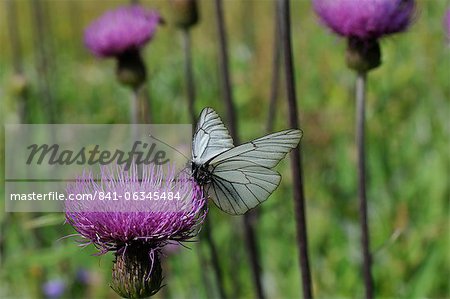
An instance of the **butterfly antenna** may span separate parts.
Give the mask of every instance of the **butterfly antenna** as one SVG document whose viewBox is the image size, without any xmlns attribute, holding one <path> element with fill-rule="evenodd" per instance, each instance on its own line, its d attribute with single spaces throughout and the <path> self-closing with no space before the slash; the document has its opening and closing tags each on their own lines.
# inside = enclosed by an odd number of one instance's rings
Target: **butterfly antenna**
<svg viewBox="0 0 450 299">
<path fill-rule="evenodd" d="M 160 139 L 150 134 L 149 137 L 153 139 L 162 143 L 172 149 L 180 154 L 185 158 L 186 158 L 186 160 L 190 161 L 191 159 L 189 158 L 180 151 L 167 143 Z"/>
<path fill-rule="evenodd" d="M 150 134 L 149 133 L 149 137 L 155 140 L 160 142 L 165 145 L 177 152 L 185 158 L 188 162 L 184 168 L 183 168 L 174 176 L 176 180 L 178 180 L 181 173 L 188 171 L 188 166 L 191 160 L 191 159 L 186 156 L 181 152 L 177 149 L 160 139 Z M 188 174 L 190 174 L 189 172 Z"/>
</svg>

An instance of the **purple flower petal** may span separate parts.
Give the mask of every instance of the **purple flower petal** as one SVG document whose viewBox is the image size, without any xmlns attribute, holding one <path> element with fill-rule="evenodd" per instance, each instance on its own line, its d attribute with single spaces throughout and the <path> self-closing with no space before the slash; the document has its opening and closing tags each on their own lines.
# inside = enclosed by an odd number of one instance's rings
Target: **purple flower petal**
<svg viewBox="0 0 450 299">
<path fill-rule="evenodd" d="M 134 5 L 135 6 L 120 7 L 114 10 L 106 12 L 98 19 L 91 23 L 85 31 L 84 40 L 86 47 L 95 55 L 101 57 L 117 56 L 129 50 L 142 48 L 152 38 L 161 19 L 159 14 L 155 11 L 147 10 L 140 6 Z"/>
<path fill-rule="evenodd" d="M 383 36 L 403 31 L 407 29 L 411 22 L 415 9 L 415 0 L 313 0 L 314 9 L 323 23 L 339 35 L 347 37 L 357 37 L 361 39 L 377 39 Z"/>
</svg>

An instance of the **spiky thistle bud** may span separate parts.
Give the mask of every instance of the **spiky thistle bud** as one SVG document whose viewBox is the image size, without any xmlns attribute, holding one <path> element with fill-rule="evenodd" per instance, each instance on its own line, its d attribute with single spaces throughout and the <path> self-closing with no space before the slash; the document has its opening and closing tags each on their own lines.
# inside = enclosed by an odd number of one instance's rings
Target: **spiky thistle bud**
<svg viewBox="0 0 450 299">
<path fill-rule="evenodd" d="M 112 280 L 110 286 L 116 293 L 125 298 L 144 298 L 149 297 L 155 294 L 160 290 L 163 278 L 158 249 L 144 246 L 129 246 L 122 252 L 117 252 L 115 260 L 112 269 Z"/>
</svg>

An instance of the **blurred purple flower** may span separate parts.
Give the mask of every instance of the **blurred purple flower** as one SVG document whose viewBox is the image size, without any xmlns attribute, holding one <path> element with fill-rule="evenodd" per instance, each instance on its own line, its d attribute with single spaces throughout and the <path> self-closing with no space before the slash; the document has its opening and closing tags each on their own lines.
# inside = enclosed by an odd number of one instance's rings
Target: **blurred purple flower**
<svg viewBox="0 0 450 299">
<path fill-rule="evenodd" d="M 66 219 L 85 241 L 85 245 L 93 244 L 100 249 L 100 254 L 109 251 L 121 251 L 132 245 L 138 245 L 149 246 L 154 249 L 162 248 L 169 240 L 184 241 L 193 237 L 197 232 L 206 215 L 205 200 L 201 189 L 188 174 L 182 173 L 176 176 L 174 168 L 170 168 L 166 174 L 163 173 L 163 166 L 153 166 L 144 167 L 141 179 L 135 166 L 129 172 L 118 166 L 102 169 L 99 182 L 92 173 L 85 173 L 74 183 L 69 184 L 66 190 L 68 194 L 93 194 L 100 192 L 111 195 L 119 199 L 118 201 L 106 200 L 80 201 L 67 201 L 65 206 L 66 212 Z M 167 195 L 169 191 L 180 195 L 180 199 L 166 200 L 149 200 L 140 201 L 133 200 L 133 194 L 146 194 L 158 192 Z M 125 200 L 128 194 L 132 200 Z"/>
<path fill-rule="evenodd" d="M 89 284 L 91 280 L 91 274 L 89 270 L 84 268 L 79 268 L 76 273 L 76 281 L 77 281 L 82 284 L 85 285 Z"/>
<path fill-rule="evenodd" d="M 415 0 L 313 0 L 314 9 L 323 23 L 337 34 L 346 37 L 355 37 L 362 40 L 377 39 L 383 36 L 403 31 L 407 29 L 411 22 L 415 11 Z"/>
<path fill-rule="evenodd" d="M 104 57 L 117 56 L 127 51 L 140 49 L 152 38 L 156 30 L 157 26 L 161 21 L 161 18 L 157 11 L 148 10 L 138 5 L 121 7 L 107 12 L 98 19 L 91 23 L 85 31 L 84 40 L 86 46 L 95 56 Z"/>
<path fill-rule="evenodd" d="M 46 298 L 58 298 L 62 296 L 66 288 L 66 285 L 64 281 L 60 279 L 55 279 L 53 280 L 48 281 L 42 286 L 42 290 Z"/>
</svg>

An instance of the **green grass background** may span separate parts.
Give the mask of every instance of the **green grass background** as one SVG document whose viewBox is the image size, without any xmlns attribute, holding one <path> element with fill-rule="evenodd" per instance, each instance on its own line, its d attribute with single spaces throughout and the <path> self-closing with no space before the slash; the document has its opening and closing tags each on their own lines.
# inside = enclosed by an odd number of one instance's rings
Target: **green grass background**
<svg viewBox="0 0 450 299">
<path fill-rule="evenodd" d="M 367 113 L 368 180 L 369 213 L 376 293 L 379 298 L 449 298 L 449 292 L 449 120 L 450 50 L 443 27 L 443 14 L 448 5 L 444 0 L 419 0 L 416 21 L 408 32 L 382 40 L 383 65 L 369 74 Z M 357 298 L 363 296 L 356 190 L 354 132 L 354 73 L 347 69 L 344 62 L 345 42 L 331 34 L 317 22 L 309 1 L 292 1 L 292 27 L 298 100 L 304 137 L 301 143 L 303 154 L 310 256 L 314 293 L 319 298 Z M 106 10 L 127 2 L 95 1 L 43 1 L 48 29 L 43 40 L 36 40 L 30 1 L 17 1 L 19 31 L 23 49 L 24 72 L 28 83 L 29 123 L 47 123 L 47 111 L 41 91 L 42 73 L 38 72 L 36 48 L 40 43 L 48 49 L 49 79 L 51 92 L 56 100 L 56 123 L 127 123 L 129 91 L 115 81 L 113 60 L 97 60 L 84 49 L 82 41 L 83 30 L 89 22 Z M 61 214 L 2 213 L 2 248 L 0 298 L 42 298 L 41 285 L 49 279 L 62 278 L 69 284 L 63 298 L 117 298 L 108 285 L 113 255 L 93 256 L 94 248 L 79 249 L 73 239 L 56 240 L 73 232 Z M 241 139 L 246 140 L 264 135 L 270 90 L 274 7 L 272 0 L 248 1 L 226 0 L 225 5 L 232 79 Z M 277 169 L 283 174 L 282 186 L 260 208 L 258 235 L 263 267 L 263 279 L 268 298 L 297 298 L 301 293 L 297 254 L 289 161 L 283 161 Z M 170 15 L 165 1 L 143 1 L 146 6 L 159 9 L 167 21 L 143 52 L 149 71 L 148 87 L 150 91 L 154 120 L 158 123 L 189 123 L 184 89 L 183 62 L 180 34 L 170 23 Z M 194 67 L 197 89 L 196 111 L 210 105 L 224 116 L 225 110 L 221 100 L 217 56 L 217 40 L 212 1 L 204 0 L 200 2 L 201 22 L 192 30 Z M 227 216 L 211 205 L 210 216 L 224 272 L 227 292 L 231 297 L 254 298 L 240 218 Z M 157 298 L 205 298 L 204 277 L 214 285 L 211 264 L 199 262 L 199 252 L 209 254 L 203 241 L 168 255 L 164 262 L 166 286 Z M 13 72 L 10 42 L 5 19 L 6 10 L 2 0 L 0 11 L 0 92 L 3 123 L 18 123 L 17 100 L 13 91 Z M 275 127 L 281 129 L 288 127 L 285 93 L 281 92 L 278 100 Z M 79 268 L 90 272 L 89 284 L 81 285 L 75 278 Z"/>
</svg>

